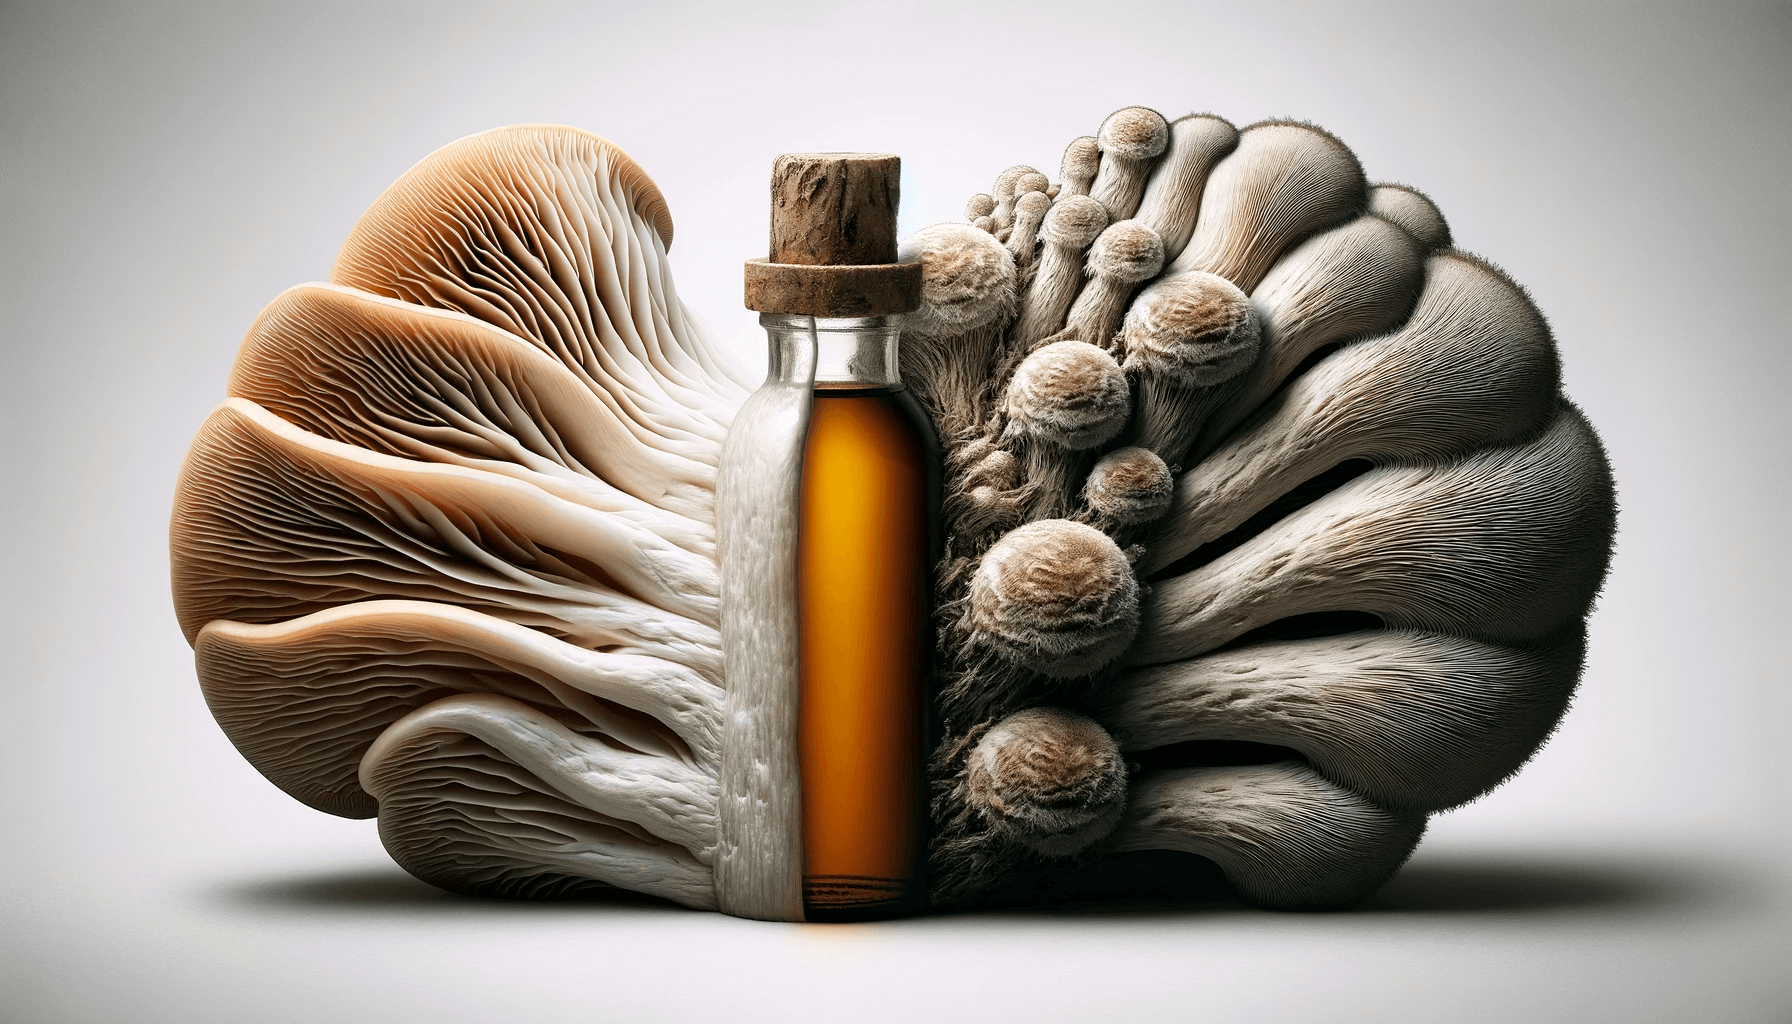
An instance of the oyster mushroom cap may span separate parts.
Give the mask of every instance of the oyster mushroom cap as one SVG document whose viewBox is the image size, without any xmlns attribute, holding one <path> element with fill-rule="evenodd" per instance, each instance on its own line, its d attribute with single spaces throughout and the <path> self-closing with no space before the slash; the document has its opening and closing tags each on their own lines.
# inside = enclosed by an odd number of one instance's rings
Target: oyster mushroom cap
<svg viewBox="0 0 1792 1024">
<path fill-rule="evenodd" d="M 1099 202 L 1086 196 L 1074 195 L 1060 198 L 1048 211 L 1040 227 L 1040 237 L 1048 243 L 1078 248 L 1089 246 L 1109 223 L 1107 211 Z"/>
<path fill-rule="evenodd" d="M 1014 662 L 1055 679 L 1089 674 L 1120 657 L 1132 640 L 1138 624 L 1139 589 L 1128 558 L 1108 535 L 1087 525 L 1066 520 L 1038 520 L 1016 528 L 991 546 L 981 560 L 970 585 L 970 616 L 977 638 Z"/>
<path fill-rule="evenodd" d="M 1163 267 L 1164 252 L 1162 242 L 1155 231 L 1138 221 L 1123 220 L 1111 224 L 1101 232 L 1092 245 L 1087 259 L 1087 273 L 1092 277 L 1132 284 L 1155 276 Z"/>
<path fill-rule="evenodd" d="M 1108 834 L 1119 822 L 1126 804 L 1126 765 L 1116 742 L 1098 722 L 1084 715 L 1061 708 L 1045 707 L 1024 710 L 1008 716 L 986 731 L 966 759 L 966 788 L 970 802 L 991 825 L 1035 851 L 1050 857 L 1073 856 Z"/>
<path fill-rule="evenodd" d="M 1083 450 L 1107 443 L 1123 429 L 1130 411 L 1130 397 L 1124 373 L 1110 354 L 1083 341 L 1067 340 L 1046 344 L 1028 356 L 1016 369 L 1007 389 L 1005 406 L 1010 434 L 1072 450 Z"/>
</svg>

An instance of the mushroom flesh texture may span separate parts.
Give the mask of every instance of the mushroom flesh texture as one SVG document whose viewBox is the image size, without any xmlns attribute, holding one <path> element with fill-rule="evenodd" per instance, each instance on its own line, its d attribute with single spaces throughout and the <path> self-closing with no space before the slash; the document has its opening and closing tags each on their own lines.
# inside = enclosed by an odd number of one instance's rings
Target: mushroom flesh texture
<svg viewBox="0 0 1792 1024">
<path fill-rule="evenodd" d="M 965 206 L 966 222 L 928 227 L 903 243 L 900 260 L 922 265 L 922 308 L 905 319 L 901 371 L 938 426 L 945 451 L 936 653 L 943 738 L 930 763 L 932 897 L 945 906 L 1033 899 L 1133 850 L 1179 851 L 1211 860 L 1247 899 L 1284 908 L 1346 905 L 1381 885 L 1417 844 L 1429 814 L 1479 797 L 1516 771 L 1549 735 L 1574 691 L 1615 525 L 1612 476 L 1592 427 L 1564 395 L 1549 327 L 1518 285 L 1456 248 L 1438 208 L 1409 186 L 1371 185 L 1348 148 L 1318 127 L 1279 120 L 1250 126 L 1129 106 L 1065 149 L 1058 182 L 1016 165 Z M 757 380 L 732 368 L 672 288 L 670 210 L 655 184 L 614 144 L 576 129 L 529 124 L 470 136 L 429 156 L 376 201 L 346 242 L 328 282 L 276 296 L 248 331 L 223 403 L 203 425 L 180 474 L 171 533 L 175 601 L 209 707 L 244 757 L 290 796 L 339 816 L 375 817 L 392 857 L 421 878 L 457 891 L 543 898 L 624 887 L 700 908 L 740 908 L 731 868 L 765 795 L 730 791 L 745 728 L 785 728 L 752 715 L 752 686 L 725 671 L 731 606 L 787 607 L 792 589 L 730 576 L 715 498 L 729 450 L 760 443 L 731 428 Z"/>
</svg>

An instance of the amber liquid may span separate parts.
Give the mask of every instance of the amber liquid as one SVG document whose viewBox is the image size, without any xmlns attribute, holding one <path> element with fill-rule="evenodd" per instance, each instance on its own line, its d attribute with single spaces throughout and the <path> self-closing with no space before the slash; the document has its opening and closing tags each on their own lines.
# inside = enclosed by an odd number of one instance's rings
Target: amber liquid
<svg viewBox="0 0 1792 1024">
<path fill-rule="evenodd" d="M 866 919 L 910 912 L 924 903 L 925 784 L 932 640 L 929 618 L 938 480 L 938 447 L 924 413 L 902 385 L 817 385 L 805 451 L 801 489 L 798 568 L 801 659 L 799 750 L 803 816 L 805 916 L 810 920 Z"/>
</svg>

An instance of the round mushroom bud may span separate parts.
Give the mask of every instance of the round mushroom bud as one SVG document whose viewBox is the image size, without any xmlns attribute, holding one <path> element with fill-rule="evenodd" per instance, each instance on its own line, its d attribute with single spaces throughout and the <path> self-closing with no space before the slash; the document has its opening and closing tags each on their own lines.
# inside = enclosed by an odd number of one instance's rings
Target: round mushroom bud
<svg viewBox="0 0 1792 1024">
<path fill-rule="evenodd" d="M 1116 741 L 1101 725 L 1084 715 L 1061 708 L 1032 708 L 1009 715 L 988 730 L 969 754 L 964 779 L 969 800 L 989 824 L 1033 850 L 1050 857 L 1066 857 L 1079 853 L 1114 830 L 1125 808 L 1127 791 L 1126 766 Z"/>
<path fill-rule="evenodd" d="M 1082 341 L 1066 340 L 1045 345 L 1028 355 L 1015 370 L 1006 392 L 1007 436 L 1075 451 L 1093 448 L 1113 439 L 1124 428 L 1130 413 L 1130 395 L 1124 373 L 1110 354 Z"/>
<path fill-rule="evenodd" d="M 1097 135 L 1097 140 L 1102 156 L 1099 170 L 1089 194 L 1104 204 L 1113 222 L 1129 218 L 1135 213 L 1154 159 L 1164 152 L 1170 137 L 1169 124 L 1159 112 L 1138 105 L 1118 110 L 1105 119 Z"/>
<path fill-rule="evenodd" d="M 1099 167 L 1100 151 L 1098 140 L 1093 136 L 1083 136 L 1073 140 L 1066 148 L 1061 161 L 1060 175 L 1061 179 L 1060 195 L 1064 197 L 1087 195 Z"/>
<path fill-rule="evenodd" d="M 1169 508 L 1173 494 L 1174 482 L 1168 466 L 1158 454 L 1146 448 L 1126 447 L 1110 452 L 1097 461 L 1084 487 L 1083 495 L 1090 508 L 1104 521 L 1123 527 L 1152 522 L 1161 517 Z"/>
<path fill-rule="evenodd" d="M 1135 301 L 1120 332 L 1126 371 L 1136 384 L 1138 409 L 1136 445 L 1153 449 L 1168 462 L 1180 462 L 1218 402 L 1256 358 L 1261 344 L 1260 324 L 1249 299 L 1237 286 L 1217 275 L 1198 271 L 1173 274 L 1150 285 Z"/>
<path fill-rule="evenodd" d="M 973 222 L 982 217 L 987 217 L 992 214 L 997 204 L 995 199 L 987 193 L 979 193 L 972 196 L 967 203 L 965 212 L 967 222 Z"/>
<path fill-rule="evenodd" d="M 1087 675 L 1120 658 L 1136 634 L 1139 611 L 1139 588 L 1126 555 L 1108 535 L 1092 527 L 1068 520 L 1037 520 L 1010 531 L 986 551 L 970 583 L 970 614 L 973 639 L 1020 666 L 1057 679 Z"/>
<path fill-rule="evenodd" d="M 1259 347 L 1259 325 L 1248 297 L 1235 285 L 1220 276 L 1203 272 L 1188 272 L 1165 277 L 1143 290 L 1127 313 L 1122 330 L 1125 370 L 1146 373 L 1194 387 L 1217 384 L 1232 379 L 1249 366 Z"/>
<path fill-rule="evenodd" d="M 958 335 L 1013 313 L 1016 290 L 1016 268 L 1008 250 L 990 234 L 966 223 L 942 223 L 925 228 L 905 240 L 899 251 L 900 262 L 922 262 L 921 308 L 908 315 L 905 333 L 940 337 Z"/>
</svg>

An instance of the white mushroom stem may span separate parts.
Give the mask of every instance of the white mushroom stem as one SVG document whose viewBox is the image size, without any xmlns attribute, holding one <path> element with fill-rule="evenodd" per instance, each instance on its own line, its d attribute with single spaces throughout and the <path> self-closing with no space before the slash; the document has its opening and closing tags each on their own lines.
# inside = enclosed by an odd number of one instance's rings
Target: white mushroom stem
<svg viewBox="0 0 1792 1024">
<path fill-rule="evenodd" d="M 1031 518 L 1052 518 L 1066 513 L 1094 452 L 1118 435 L 1125 426 L 1132 409 L 1127 381 L 1117 362 L 1107 352 L 1081 341 L 1067 340 L 1044 345 L 1024 358 L 1010 377 L 1000 411 L 1003 424 L 999 442 L 1018 449 L 1024 462 L 1026 482 L 1034 492 L 1029 507 Z"/>
<path fill-rule="evenodd" d="M 1145 107 L 1134 106 L 1120 109 L 1105 119 L 1096 137 L 1101 153 L 1100 166 L 1088 193 L 1104 205 L 1112 222 L 1123 221 L 1134 215 L 1155 159 L 1163 152 L 1169 140 L 1169 128 L 1162 115 Z"/>
<path fill-rule="evenodd" d="M 194 645 L 198 674 L 208 705 L 226 734 L 253 765 L 290 795 L 321 810 L 349 817 L 372 817 L 378 806 L 355 782 L 356 764 L 383 729 L 413 709 L 452 693 L 495 692 L 539 706 L 567 708 L 598 730 L 637 751 L 670 757 L 711 773 L 720 756 L 722 689 L 696 672 L 660 658 L 592 651 L 497 617 L 439 602 L 377 600 L 356 602 L 265 626 L 217 619 L 202 628 Z M 621 708 L 651 716 L 647 722 Z"/>
<path fill-rule="evenodd" d="M 1450 463 L 1389 466 L 1371 470 L 1203 567 L 1156 584 L 1143 606 L 1139 640 L 1127 655 L 1131 665 L 1158 664 L 1202 655 L 1254 629 L 1288 617 L 1319 612 L 1353 611 L 1375 615 L 1390 627 L 1435 630 L 1517 645 L 1541 642 L 1585 614 L 1605 575 L 1615 516 L 1611 474 L 1598 441 L 1578 411 L 1564 403 L 1551 429 L 1530 444 L 1481 452 Z"/>
<path fill-rule="evenodd" d="M 1066 709 L 1045 707 L 1023 710 L 1007 716 L 983 734 L 966 759 L 964 784 L 967 801 L 996 834 L 1048 857 L 1072 857 L 1113 831 L 1126 807 L 1127 768 L 1114 739 L 1092 718 Z"/>
<path fill-rule="evenodd" d="M 922 306 L 906 318 L 900 352 L 902 378 L 912 386 L 934 416 L 941 436 L 948 444 L 959 443 L 981 427 L 989 412 L 995 389 L 991 377 L 1001 333 L 1014 316 L 1018 274 L 1011 254 L 989 234 L 958 223 L 929 226 L 904 241 L 898 256 L 904 262 L 922 262 Z M 1023 206 L 1030 207 L 1038 193 L 1031 193 Z"/>
<path fill-rule="evenodd" d="M 1448 457 L 1486 446 L 1513 443 L 1542 427 L 1553 414 L 1559 375 L 1556 353 L 1544 319 L 1520 288 L 1485 263 L 1454 252 L 1433 256 L 1421 299 L 1406 323 L 1392 334 L 1348 346 L 1328 357 L 1290 384 L 1281 400 L 1179 478 L 1172 512 L 1157 525 L 1141 571 L 1156 571 L 1235 528 L 1299 484 L 1347 460 L 1406 461 Z"/>
<path fill-rule="evenodd" d="M 1129 561 L 1110 537 L 1091 527 L 1071 520 L 1033 520 L 1007 534 L 985 553 L 970 586 L 972 641 L 1027 669 L 1052 678 L 1070 678 L 1089 674 L 1120 658 L 1135 635 L 1138 616 L 1138 587 Z"/>
<path fill-rule="evenodd" d="M 1082 285 L 1084 274 L 1084 252 L 1108 224 L 1105 206 L 1086 196 L 1072 195 L 1059 198 L 1045 215 L 1039 231 L 1042 247 L 1037 270 L 1020 305 L 1019 314 L 1011 334 L 1013 347 L 1024 352 L 1031 344 L 1058 332 Z"/>
<path fill-rule="evenodd" d="M 1215 167 L 1208 179 L 1200 214 L 1190 241 L 1171 265 L 1172 271 L 1203 270 L 1228 278 L 1249 295 L 1286 250 L 1313 233 L 1358 215 L 1367 203 L 1367 186 L 1356 158 L 1339 140 L 1314 126 L 1268 121 L 1242 130 L 1236 150 Z"/>
<path fill-rule="evenodd" d="M 1100 148 L 1095 136 L 1083 136 L 1075 139 L 1067 146 L 1061 161 L 1059 192 L 1057 198 L 1088 195 L 1099 168 Z"/>
<path fill-rule="evenodd" d="M 556 720 L 514 700 L 488 694 L 451 697 L 414 710 L 380 735 L 361 762 L 358 782 L 380 802 L 380 837 L 395 860 L 418 877 L 458 892 L 539 897 L 591 890 L 594 881 L 644 892 L 704 910 L 717 907 L 714 877 L 708 863 L 714 854 L 716 794 L 712 780 L 668 763 L 617 751 L 571 731 Z"/>
<path fill-rule="evenodd" d="M 1005 244 L 1019 269 L 1032 265 L 1038 242 L 1038 231 L 1046 214 L 1050 210 L 1051 202 L 1042 191 L 1032 191 L 1023 195 L 1017 200 L 1014 226 Z"/>
<path fill-rule="evenodd" d="M 1148 772 L 1134 782 L 1125 817 L 1104 848 L 1111 851 L 1178 850 L 1213 860 L 1242 895 L 1256 902 L 1281 909 L 1309 909 L 1347 905 L 1372 893 L 1400 867 L 1423 835 L 1425 816 L 1392 813 L 1330 782 L 1299 761 L 1236 767 L 1172 769 Z"/>
<path fill-rule="evenodd" d="M 1376 185 L 1370 190 L 1368 213 L 1397 225 L 1411 234 L 1427 252 L 1448 248 L 1451 242 L 1450 230 L 1442 213 L 1425 194 L 1409 186 L 1389 183 Z"/>
<path fill-rule="evenodd" d="M 1154 231 L 1136 221 L 1127 220 L 1111 224 L 1097 237 L 1088 254 L 1086 269 L 1089 279 L 1066 315 L 1065 330 L 1069 336 L 1111 349 L 1128 301 L 1141 282 L 1156 276 L 1163 268 L 1163 245 Z"/>
<path fill-rule="evenodd" d="M 1002 172 L 996 179 L 991 193 L 995 201 L 995 207 L 990 213 L 996 233 L 1000 234 L 1007 231 L 1012 225 L 1014 204 L 1019 195 L 1018 186 L 1024 176 L 1038 174 L 1037 170 L 1024 165 L 1017 165 Z"/>
<path fill-rule="evenodd" d="M 1204 114 L 1181 117 L 1169 125 L 1169 143 L 1163 156 L 1151 172 L 1134 218 L 1157 232 L 1164 243 L 1166 261 L 1173 262 L 1185 247 L 1194 229 L 1208 177 L 1215 165 L 1237 148 L 1239 133 L 1233 125 L 1219 117 Z"/>
<path fill-rule="evenodd" d="M 1579 675 L 1585 632 L 1577 623 L 1559 638 L 1536 648 L 1508 647 L 1434 633 L 1377 630 L 1251 646 L 1166 665 L 1131 670 L 1093 694 L 1097 715 L 1130 754 L 1190 741 L 1244 741 L 1285 746 L 1298 752 L 1326 778 L 1387 808 L 1412 813 L 1439 811 L 1477 798 L 1517 771 L 1560 719 Z"/>
<path fill-rule="evenodd" d="M 1353 339 L 1371 337 L 1396 328 L 1406 319 L 1425 281 L 1423 250 L 1408 233 L 1377 217 L 1365 216 L 1320 234 L 1299 245 L 1276 264 L 1251 296 L 1263 322 L 1263 354 L 1201 432 L 1195 454 L 1204 456 L 1268 399 L 1307 358 L 1325 346 Z"/>
<path fill-rule="evenodd" d="M 712 777 L 672 760 L 627 752 L 577 733 L 550 716 L 517 700 L 492 694 L 468 694 L 443 698 L 409 713 L 380 734 L 364 756 L 360 776 L 361 786 L 377 798 L 381 795 L 369 769 L 388 759 L 393 751 L 430 732 L 460 732 L 480 740 L 573 803 L 603 816 L 639 825 L 650 834 L 685 847 L 704 862 L 713 856 L 717 833 L 715 781 Z"/>
<path fill-rule="evenodd" d="M 1259 329 L 1255 312 L 1246 296 L 1226 279 L 1199 271 L 1168 275 L 1149 285 L 1129 309 L 1121 334 L 1124 368 L 1134 384 L 1135 408 L 1133 444 L 1155 451 L 1167 463 L 1178 466 L 1209 412 L 1258 355 Z"/>
</svg>

